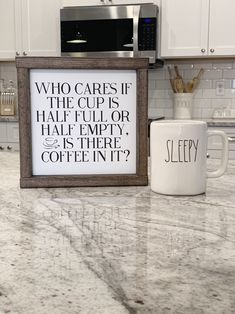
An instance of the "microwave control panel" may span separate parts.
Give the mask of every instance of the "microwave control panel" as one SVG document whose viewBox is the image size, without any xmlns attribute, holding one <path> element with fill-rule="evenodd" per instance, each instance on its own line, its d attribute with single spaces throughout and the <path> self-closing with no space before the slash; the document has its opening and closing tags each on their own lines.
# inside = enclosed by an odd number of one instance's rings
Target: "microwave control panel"
<svg viewBox="0 0 235 314">
<path fill-rule="evenodd" d="M 138 45 L 138 49 L 141 51 L 152 50 L 156 50 L 156 43 L 157 39 L 156 37 L 157 23 L 157 19 L 155 18 L 140 18 L 139 22 L 138 37 L 139 38 Z"/>
</svg>

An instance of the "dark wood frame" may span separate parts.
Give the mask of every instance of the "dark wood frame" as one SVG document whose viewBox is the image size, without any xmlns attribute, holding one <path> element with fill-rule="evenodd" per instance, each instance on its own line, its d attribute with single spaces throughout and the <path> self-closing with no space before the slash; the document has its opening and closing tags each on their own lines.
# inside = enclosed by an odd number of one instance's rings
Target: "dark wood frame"
<svg viewBox="0 0 235 314">
<path fill-rule="evenodd" d="M 148 117 L 148 59 L 138 58 L 110 58 L 106 59 L 96 58 L 81 58 L 59 57 L 17 57 L 16 62 L 18 81 L 19 130 L 20 140 L 20 185 L 22 188 L 43 187 L 64 187 L 87 186 L 103 186 L 148 185 L 147 164 L 147 139 Z M 125 70 L 127 69 L 136 70 L 137 86 L 136 85 L 137 95 L 137 101 L 136 108 L 137 112 L 136 131 L 136 142 L 136 174 L 83 175 L 32 175 L 31 124 L 30 81 L 30 69 L 112 69 Z"/>
</svg>

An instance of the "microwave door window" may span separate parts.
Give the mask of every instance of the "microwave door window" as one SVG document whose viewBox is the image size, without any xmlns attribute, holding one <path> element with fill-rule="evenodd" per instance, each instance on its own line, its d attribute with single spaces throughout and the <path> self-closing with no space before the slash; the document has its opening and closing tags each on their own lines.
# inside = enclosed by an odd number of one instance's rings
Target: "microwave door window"
<svg viewBox="0 0 235 314">
<path fill-rule="evenodd" d="M 115 51 L 133 51 L 133 19 L 111 19 L 109 20 L 95 20 L 73 21 L 61 21 L 61 52 L 97 52 L 108 51 L 106 52 Z"/>
</svg>

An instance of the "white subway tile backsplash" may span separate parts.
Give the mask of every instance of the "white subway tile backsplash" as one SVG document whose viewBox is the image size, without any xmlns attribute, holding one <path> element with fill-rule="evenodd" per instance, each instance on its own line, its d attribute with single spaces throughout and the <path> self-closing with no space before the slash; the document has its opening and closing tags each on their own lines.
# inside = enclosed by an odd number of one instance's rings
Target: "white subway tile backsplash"
<svg viewBox="0 0 235 314">
<path fill-rule="evenodd" d="M 219 109 L 224 108 L 231 107 L 232 103 L 232 99 L 224 98 L 223 99 L 221 98 L 217 99 L 212 99 L 211 102 L 211 106 L 215 109 Z"/>
<path fill-rule="evenodd" d="M 149 72 L 149 79 L 159 80 L 164 79 L 166 79 L 166 71 L 162 69 L 157 69 L 159 70 L 154 69 L 150 69 Z"/>
<path fill-rule="evenodd" d="M 174 63 L 167 61 L 163 69 L 157 70 L 159 69 L 153 70 L 153 73 L 149 76 L 150 80 L 154 80 L 154 83 L 149 83 L 149 108 L 151 109 L 151 113 L 155 113 L 158 116 L 163 113 L 169 118 L 173 116 L 173 93 L 169 83 L 169 74 L 167 70 L 168 64 L 174 72 L 174 65 L 177 64 L 181 75 L 186 82 L 190 80 L 197 75 L 200 69 L 203 67 L 204 71 L 199 84 L 194 94 L 193 103 L 193 117 L 195 118 L 202 119 L 211 118 L 215 109 L 218 108 L 230 108 L 235 107 L 235 61 L 215 60 L 208 62 L 208 60 L 194 60 L 194 62 L 185 60 L 180 60 Z M 216 92 L 217 81 L 222 81 L 224 84 L 224 95 L 218 96 Z"/>
<path fill-rule="evenodd" d="M 159 90 L 167 90 L 171 88 L 171 87 L 169 79 L 162 79 L 164 80 L 160 80 L 156 81 L 156 88 Z"/>
<path fill-rule="evenodd" d="M 231 101 L 231 105 L 228 106 L 232 109 L 235 108 L 235 99 L 232 99 Z"/>
<path fill-rule="evenodd" d="M 172 100 L 166 99 L 159 99 L 157 100 L 156 100 L 150 103 L 149 106 L 149 107 L 160 108 L 168 108 L 166 109 L 172 108 L 173 104 L 173 98 Z"/>
<path fill-rule="evenodd" d="M 193 101 L 193 117 L 195 118 L 202 119 L 211 118 L 215 109 L 226 108 L 235 108 L 235 61 L 217 60 L 192 60 L 180 60 L 175 63 L 167 61 L 162 69 L 150 69 L 148 77 L 149 81 L 149 117 L 165 116 L 167 118 L 173 118 L 173 92 L 170 85 L 169 78 L 169 74 L 167 68 L 168 64 L 172 69 L 174 74 L 174 65 L 177 64 L 181 75 L 186 82 L 190 80 L 197 75 L 200 69 L 203 67 L 204 71 L 199 84 L 194 94 Z M 15 63 L 13 62 L 0 62 L 0 78 L 3 78 L 7 81 L 12 80 L 16 83 L 17 77 Z M 220 96 L 216 95 L 216 85 L 218 81 L 223 81 L 224 85 L 224 95 Z"/>
<path fill-rule="evenodd" d="M 162 116 L 165 116 L 164 109 L 162 108 L 149 108 L 149 110 L 148 114 L 149 118 L 154 118 Z"/>
<path fill-rule="evenodd" d="M 205 70 L 208 69 L 212 69 L 213 67 L 212 63 L 207 62 L 209 61 L 206 61 L 202 62 L 198 62 L 194 64 L 194 69 L 198 69 L 198 70 L 202 68 Z"/>
<path fill-rule="evenodd" d="M 213 108 L 206 108 L 202 109 L 202 118 L 203 118 L 207 119 L 212 118 L 214 110 Z"/>
<path fill-rule="evenodd" d="M 199 99 L 201 98 L 195 99 L 194 97 L 193 101 L 193 105 L 194 107 L 199 109 L 200 107 L 200 109 L 209 108 L 211 107 L 211 99 Z"/>
<path fill-rule="evenodd" d="M 209 80 L 204 79 L 200 79 L 202 80 L 199 82 L 198 88 L 203 89 L 208 89 L 212 88 L 213 81 L 208 79 Z"/>
<path fill-rule="evenodd" d="M 217 82 L 223 82 L 225 90 L 226 89 L 231 89 L 232 87 L 232 80 L 230 79 L 220 79 L 218 80 L 211 80 L 212 84 L 212 87 L 211 88 L 215 89 L 217 84 Z"/>
<path fill-rule="evenodd" d="M 170 89 L 165 91 L 166 98 L 173 99 L 174 92 L 173 91 L 171 87 Z"/>
<path fill-rule="evenodd" d="M 151 94 L 152 92 L 153 98 L 160 99 L 169 99 L 171 98 L 173 93 L 169 93 L 169 90 L 160 89 L 160 90 L 157 89 L 153 91 L 150 91 Z"/>
<path fill-rule="evenodd" d="M 201 119 L 202 117 L 202 109 L 201 108 L 197 108 L 193 107 L 193 116 L 194 118 Z"/>
<path fill-rule="evenodd" d="M 233 89 L 225 89 L 225 94 L 224 98 L 231 98 L 231 99 L 235 98 L 235 90 Z"/>
<path fill-rule="evenodd" d="M 215 69 L 232 69 L 233 67 L 233 62 L 226 63 L 224 62 L 219 62 L 217 61 L 216 63 L 212 63 L 212 68 Z"/>
<path fill-rule="evenodd" d="M 16 85 L 17 79 L 17 74 L 16 70 L 15 63 L 11 62 L 0 62 L 0 78 L 5 80 L 6 85 L 11 79 L 14 83 L 14 85 Z"/>
<path fill-rule="evenodd" d="M 199 99 L 203 98 L 203 90 L 201 89 L 196 89 L 194 92 L 194 97 L 193 95 L 194 99 L 200 98 Z"/>
<path fill-rule="evenodd" d="M 228 79 L 235 79 L 235 69 L 234 68 L 229 70 L 227 69 L 226 68 L 223 72 L 223 78 Z"/>
<path fill-rule="evenodd" d="M 153 80 L 151 80 L 149 79 L 148 85 L 149 83 L 148 87 L 149 85 L 149 90 L 155 90 L 156 88 L 156 80 L 151 79 Z"/>
<path fill-rule="evenodd" d="M 191 80 L 198 75 L 199 71 L 199 69 L 192 69 L 190 70 L 186 70 L 182 71 L 182 76 L 186 82 Z"/>
<path fill-rule="evenodd" d="M 221 69 L 206 69 L 205 71 L 204 69 L 203 78 L 204 79 L 222 79 L 223 77 L 223 70 Z M 234 70 L 229 70 L 232 71 Z"/>
<path fill-rule="evenodd" d="M 215 98 L 216 96 L 215 89 L 203 89 L 202 92 L 202 98 Z"/>
</svg>

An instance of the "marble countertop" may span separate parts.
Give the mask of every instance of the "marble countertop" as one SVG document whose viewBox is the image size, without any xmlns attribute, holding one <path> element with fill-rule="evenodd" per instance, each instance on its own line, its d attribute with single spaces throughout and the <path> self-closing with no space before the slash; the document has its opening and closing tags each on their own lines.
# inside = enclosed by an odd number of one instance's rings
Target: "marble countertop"
<svg viewBox="0 0 235 314">
<path fill-rule="evenodd" d="M 136 187 L 25 189 L 19 189 L 19 158 L 17 153 L 2 152 L 0 156 L 0 205 L 0 313 L 25 314 L 167 314 L 235 314 L 235 161 L 229 163 L 228 169 L 224 177 L 208 180 L 207 194 L 191 197 L 175 197 L 159 195 L 150 191 L 150 186 Z"/>
<path fill-rule="evenodd" d="M 18 120 L 18 116 L 0 116 L 0 122 L 18 122 L 19 118 Z"/>
</svg>

